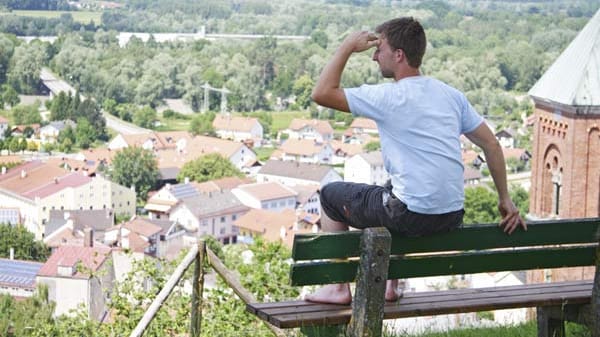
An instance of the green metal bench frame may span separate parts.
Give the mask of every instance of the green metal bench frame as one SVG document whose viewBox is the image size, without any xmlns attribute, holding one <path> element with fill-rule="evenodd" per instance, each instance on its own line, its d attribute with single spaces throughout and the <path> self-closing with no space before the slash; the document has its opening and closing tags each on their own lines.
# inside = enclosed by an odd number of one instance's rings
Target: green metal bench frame
<svg viewBox="0 0 600 337">
<path fill-rule="evenodd" d="M 352 282 L 357 282 L 352 306 L 321 304 L 298 301 L 271 303 L 248 303 L 247 310 L 279 328 L 301 327 L 303 332 L 310 336 L 337 336 L 343 331 L 350 336 L 381 336 L 383 319 L 510 308 L 537 307 L 538 321 L 538 336 L 564 336 L 564 320 L 572 320 L 591 326 L 594 336 L 600 336 L 595 323 L 599 314 L 597 309 L 598 267 L 595 281 L 584 281 L 478 289 L 476 293 L 471 289 L 408 294 L 396 303 L 384 303 L 385 280 L 419 277 L 584 266 L 596 266 L 598 251 L 598 233 L 600 218 L 543 221 L 528 223 L 528 231 L 518 230 L 511 235 L 505 234 L 496 224 L 469 226 L 447 233 L 417 238 L 393 236 L 385 228 L 372 228 L 362 231 L 295 235 L 292 255 L 294 262 L 291 268 L 291 284 L 297 286 Z"/>
</svg>

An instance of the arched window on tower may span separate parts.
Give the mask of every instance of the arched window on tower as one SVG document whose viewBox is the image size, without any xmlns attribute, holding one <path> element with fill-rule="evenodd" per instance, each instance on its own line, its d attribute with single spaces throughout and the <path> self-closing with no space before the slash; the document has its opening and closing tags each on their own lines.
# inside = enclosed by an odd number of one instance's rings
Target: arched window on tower
<svg viewBox="0 0 600 337">
<path fill-rule="evenodd" d="M 552 198 L 552 215 L 558 216 L 560 209 L 561 190 L 562 184 L 562 168 L 558 168 L 558 158 L 554 156 L 551 170 L 552 178 L 553 191 Z"/>
</svg>

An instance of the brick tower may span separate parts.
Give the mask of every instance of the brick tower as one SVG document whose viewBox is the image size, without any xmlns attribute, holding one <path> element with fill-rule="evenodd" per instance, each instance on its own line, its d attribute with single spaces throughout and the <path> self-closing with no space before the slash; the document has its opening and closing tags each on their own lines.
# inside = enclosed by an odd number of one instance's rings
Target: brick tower
<svg viewBox="0 0 600 337">
<path fill-rule="evenodd" d="M 600 216 L 600 9 L 528 93 L 535 102 L 535 118 L 530 199 L 530 217 L 535 218 L 567 218 L 596 217 Z"/>
</svg>

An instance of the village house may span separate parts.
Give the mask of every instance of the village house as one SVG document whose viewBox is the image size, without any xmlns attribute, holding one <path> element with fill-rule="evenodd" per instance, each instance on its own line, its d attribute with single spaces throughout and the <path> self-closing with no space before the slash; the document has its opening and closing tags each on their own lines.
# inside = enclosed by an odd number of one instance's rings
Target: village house
<svg viewBox="0 0 600 337">
<path fill-rule="evenodd" d="M 217 114 L 212 124 L 215 131 L 219 138 L 231 140 L 238 142 L 243 142 L 247 144 L 251 143 L 255 146 L 261 146 L 263 135 L 263 128 L 258 119 L 256 118 L 232 116 L 229 114 L 225 115 L 221 114 Z"/>
<path fill-rule="evenodd" d="M 9 259 L 0 258 L 0 295 L 6 294 L 16 299 L 21 299 L 33 296 L 36 289 L 36 275 L 44 264 L 39 262 L 16 260 L 13 259 L 13 251 L 11 250 Z"/>
<path fill-rule="evenodd" d="M 297 193 L 296 201 L 296 210 L 307 212 L 305 213 L 320 215 L 321 211 L 319 191 L 319 186 L 313 185 L 297 185 L 289 187 Z"/>
<path fill-rule="evenodd" d="M 132 189 L 117 184 L 100 176 L 90 177 L 81 173 L 65 171 L 63 168 L 38 161 L 31 161 L 12 168 L 0 177 L 0 204 L 5 208 L 18 208 L 24 226 L 30 231 L 35 234 L 37 239 L 42 239 L 51 210 L 112 209 L 115 214 L 122 214 L 131 215 L 135 214 L 136 194 Z"/>
<path fill-rule="evenodd" d="M 220 192 L 213 192 L 182 199 L 173 208 L 170 213 L 169 220 L 178 222 L 188 231 L 196 233 L 196 237 L 201 237 L 205 235 L 212 236 L 225 244 L 234 243 L 237 241 L 238 230 L 234 223 L 239 217 L 247 212 L 249 208 L 241 203 L 235 195 L 230 191 L 224 191 Z"/>
<path fill-rule="evenodd" d="M 464 185 L 478 185 L 483 177 L 481 172 L 477 169 L 475 169 L 468 166 L 464 167 L 463 175 L 464 179 Z"/>
<path fill-rule="evenodd" d="M 287 186 L 304 185 L 310 185 L 323 186 L 331 182 L 338 181 L 342 181 L 341 177 L 333 168 L 328 166 L 288 161 L 268 160 L 257 173 L 257 182 L 262 182 L 277 181 Z"/>
<path fill-rule="evenodd" d="M 84 210 L 51 210 L 48 221 L 45 227 L 44 237 L 43 241 L 48 247 L 55 248 L 62 245 L 82 245 L 84 237 L 84 230 L 88 228 L 92 229 L 96 239 L 103 237 L 106 230 L 114 225 L 114 214 L 112 209 L 92 210 L 86 209 Z"/>
<path fill-rule="evenodd" d="M 295 209 L 297 200 L 297 192 L 290 188 L 276 181 L 274 182 L 267 182 L 241 185 L 231 191 L 243 204 L 251 208 L 258 209 L 267 209 L 272 211 L 279 212 L 288 209 Z"/>
<path fill-rule="evenodd" d="M 325 164 L 331 164 L 333 155 L 333 148 L 327 143 L 319 143 L 314 140 L 306 139 L 288 139 L 279 149 L 282 154 L 281 159 L 285 161 L 296 161 L 302 163 Z"/>
<path fill-rule="evenodd" d="M 363 145 L 355 143 L 345 143 L 337 140 L 333 140 L 329 143 L 333 150 L 332 163 L 330 163 L 334 165 L 346 163 L 346 160 L 353 156 L 363 152 Z"/>
<path fill-rule="evenodd" d="M 54 316 L 67 315 L 73 315 L 72 311 L 83 305 L 89 318 L 102 322 L 107 316 L 107 302 L 110 297 L 110 292 L 113 287 L 114 273 L 111 261 L 111 248 L 94 246 L 92 235 L 88 233 L 85 240 L 85 246 L 61 246 L 56 249 L 39 271 L 36 278 L 36 284 L 45 284 L 48 288 L 49 300 L 56 303 Z"/>
<path fill-rule="evenodd" d="M 389 178 L 389 175 L 385 169 L 381 151 L 372 151 L 374 152 L 361 153 L 354 156 L 347 160 L 344 166 L 344 181 L 358 183 L 373 184 L 383 186 Z"/>
<path fill-rule="evenodd" d="M 295 234 L 302 233 L 311 233 L 319 231 L 318 226 L 314 220 L 317 216 L 288 209 L 281 212 L 277 212 L 261 209 L 252 209 L 235 221 L 235 225 L 239 228 L 238 242 L 252 243 L 256 237 L 260 237 L 269 242 L 279 242 L 285 245 L 289 248 L 292 248 L 293 238 Z"/>
<path fill-rule="evenodd" d="M 108 147 L 112 152 L 130 146 L 136 146 L 153 151 L 157 159 L 157 164 L 161 174 L 161 179 L 165 182 L 174 182 L 179 171 L 185 163 L 211 153 L 217 153 L 230 160 L 232 164 L 242 171 L 248 171 L 256 162 L 256 155 L 249 147 L 242 143 L 213 137 L 199 136 L 194 136 L 187 132 L 179 131 L 175 132 L 154 132 L 145 134 L 125 135 L 120 134 L 114 138 L 109 142 Z"/>
<path fill-rule="evenodd" d="M 289 139 L 301 140 L 302 139 L 313 140 L 319 143 L 326 143 L 333 139 L 333 129 L 328 121 L 312 119 L 311 120 L 295 118 L 291 122 L 288 128 L 280 132 L 287 134 Z"/>
<path fill-rule="evenodd" d="M 352 135 L 358 135 L 365 134 L 378 135 L 378 129 L 376 124 L 373 120 L 366 118 L 358 117 L 353 120 L 349 128 Z"/>
<path fill-rule="evenodd" d="M 46 125 L 40 128 L 39 133 L 40 141 L 42 144 L 51 143 L 56 143 L 58 139 L 59 134 L 65 129 L 69 126 L 75 130 L 76 124 L 70 120 L 65 121 L 53 121 Z"/>
<path fill-rule="evenodd" d="M 152 223 L 151 221 L 135 216 L 130 220 L 113 227 L 106 230 L 103 240 L 104 244 L 113 247 L 117 247 L 139 253 L 143 253 L 152 256 L 156 256 L 158 251 L 158 243 L 160 239 L 160 234 L 163 230 L 163 228 Z"/>
<path fill-rule="evenodd" d="M 515 147 L 515 144 L 514 131 L 509 129 L 502 129 L 495 134 L 495 136 L 498 140 L 503 148 L 507 148 L 511 149 Z"/>
</svg>

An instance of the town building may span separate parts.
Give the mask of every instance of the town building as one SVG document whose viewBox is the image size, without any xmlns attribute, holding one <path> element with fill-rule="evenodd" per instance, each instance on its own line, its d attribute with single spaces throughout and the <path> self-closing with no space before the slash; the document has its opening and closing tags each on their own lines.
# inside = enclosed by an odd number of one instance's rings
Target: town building
<svg viewBox="0 0 600 337">
<path fill-rule="evenodd" d="M 344 181 L 358 183 L 373 184 L 383 186 L 389 178 L 389 175 L 385 169 L 381 151 L 372 151 L 374 152 L 361 153 L 354 156 L 347 160 L 344 166 Z"/>
<path fill-rule="evenodd" d="M 0 177 L 0 204 L 4 208 L 18 208 L 24 225 L 30 231 L 35 234 L 37 239 L 42 239 L 52 210 L 98 210 L 111 209 L 116 214 L 121 214 L 131 215 L 135 214 L 136 195 L 134 190 L 117 184 L 100 176 L 92 177 L 76 172 L 70 172 L 58 166 L 36 161 L 31 161 L 12 168 Z"/>
<path fill-rule="evenodd" d="M 331 182 L 338 181 L 342 181 L 341 176 L 330 166 L 302 163 L 289 161 L 269 160 L 261 167 L 257 174 L 257 182 L 262 182 L 277 181 L 287 186 L 304 185 L 310 185 L 323 186 Z"/>
</svg>

